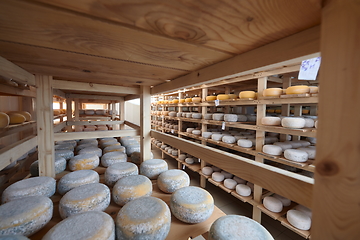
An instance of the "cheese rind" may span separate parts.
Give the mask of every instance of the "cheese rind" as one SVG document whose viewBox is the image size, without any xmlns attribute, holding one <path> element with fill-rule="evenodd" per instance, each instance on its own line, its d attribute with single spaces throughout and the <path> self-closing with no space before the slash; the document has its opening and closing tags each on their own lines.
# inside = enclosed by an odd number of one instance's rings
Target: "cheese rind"
<svg viewBox="0 0 360 240">
<path fill-rule="evenodd" d="M 92 183 L 99 183 L 99 175 L 96 171 L 90 170 L 77 170 L 79 171 L 71 172 L 63 176 L 58 182 L 57 186 L 57 190 L 59 194 L 63 195 L 72 189 L 80 186 Z"/>
<path fill-rule="evenodd" d="M 25 116 L 19 113 L 8 113 L 8 115 L 10 119 L 10 124 L 20 124 L 25 122 L 26 120 Z"/>
<path fill-rule="evenodd" d="M 55 174 L 58 174 L 62 172 L 66 169 L 66 165 L 67 163 L 65 158 L 61 157 L 56 157 L 55 160 Z M 30 172 L 32 176 L 39 176 L 39 164 L 38 160 L 35 160 L 30 166 Z"/>
<path fill-rule="evenodd" d="M 256 98 L 256 93 L 253 91 L 241 91 L 239 94 L 239 98 L 241 99 L 248 98 Z"/>
<path fill-rule="evenodd" d="M 293 86 L 289 87 L 286 89 L 286 93 L 287 95 L 296 94 L 301 94 L 308 93 L 310 92 L 310 88 L 308 86 L 304 85 L 299 85 L 297 86 Z"/>
<path fill-rule="evenodd" d="M 144 161 L 140 166 L 140 174 L 141 174 L 148 177 L 150 179 L 157 179 L 158 176 L 163 172 L 168 170 L 168 167 L 167 162 L 161 159 L 151 159 Z"/>
<path fill-rule="evenodd" d="M 157 180 L 157 184 L 160 190 L 166 193 L 172 193 L 180 188 L 189 186 L 190 182 L 190 179 L 188 174 L 184 171 L 176 169 L 172 169 L 164 172 L 160 174 Z"/>
<path fill-rule="evenodd" d="M 281 147 L 280 146 L 272 145 L 264 145 L 262 151 L 263 149 L 263 152 L 268 154 L 277 156 L 282 154 L 283 151 Z"/>
<path fill-rule="evenodd" d="M 289 210 L 287 213 L 287 219 L 292 226 L 301 230 L 309 230 L 311 226 L 311 218 L 309 217 L 304 213 L 298 210 Z"/>
<path fill-rule="evenodd" d="M 269 89 L 264 89 L 263 92 L 263 96 L 266 97 L 278 97 L 283 93 L 283 89 L 279 88 L 267 88 Z"/>
<path fill-rule="evenodd" d="M 88 154 L 80 154 L 75 156 L 71 158 L 68 165 L 70 170 L 72 171 L 83 170 L 90 170 L 95 168 L 99 166 L 99 162 L 100 162 L 99 158 L 96 154 L 90 153 Z"/>
<path fill-rule="evenodd" d="M 251 148 L 253 144 L 252 145 L 252 141 L 245 139 L 240 139 L 237 141 L 237 145 L 241 147 L 247 148 Z"/>
<path fill-rule="evenodd" d="M 100 158 L 102 155 L 102 150 L 100 148 L 96 147 L 86 147 L 88 148 L 84 148 L 79 151 L 78 154 L 94 154 L 98 156 Z"/>
<path fill-rule="evenodd" d="M 288 149 L 284 151 L 284 157 L 287 159 L 297 162 L 306 162 L 308 159 L 308 153 L 304 151 L 296 149 Z"/>
<path fill-rule="evenodd" d="M 263 117 L 261 120 L 261 124 L 268 126 L 279 126 L 281 123 L 281 118 L 277 117 Z"/>
<path fill-rule="evenodd" d="M 222 182 L 225 178 L 225 177 L 222 173 L 218 172 L 213 172 L 212 175 L 212 179 L 217 182 Z"/>
<path fill-rule="evenodd" d="M 2 112 L 0 112 L 0 129 L 9 126 L 10 122 L 10 118 L 9 117 L 6 113 Z"/>
<path fill-rule="evenodd" d="M 238 184 L 236 187 L 236 191 L 239 195 L 244 196 L 250 196 L 252 191 L 250 187 L 244 184 Z"/>
<path fill-rule="evenodd" d="M 107 167 L 108 167 L 116 163 L 122 162 L 126 162 L 127 160 L 127 155 L 124 153 L 116 151 L 112 152 L 109 152 L 104 154 L 101 158 L 101 162 L 102 166 Z"/>
<path fill-rule="evenodd" d="M 282 211 L 283 209 L 283 203 L 278 199 L 274 197 L 268 196 L 263 199 L 263 203 L 266 209 L 271 210 L 269 211 L 275 212 L 277 213 Z"/>
<path fill-rule="evenodd" d="M 202 173 L 208 176 L 212 174 L 213 172 L 213 171 L 212 167 L 203 167 L 202 169 Z"/>
<path fill-rule="evenodd" d="M 237 184 L 237 182 L 235 180 L 231 179 L 225 179 L 224 182 L 224 186 L 227 188 L 232 190 L 235 189 L 235 188 Z"/>
<path fill-rule="evenodd" d="M 305 120 L 304 118 L 294 117 L 286 117 L 281 120 L 281 125 L 286 128 L 290 128 L 294 129 L 299 128 L 304 128 L 305 126 Z"/>
<path fill-rule="evenodd" d="M 110 187 L 114 186 L 117 181 L 122 178 L 127 176 L 134 175 L 138 175 L 138 168 L 134 163 L 126 162 L 122 162 L 120 163 L 116 163 L 112 165 L 107 168 L 104 175 L 105 177 L 105 183 Z"/>
</svg>

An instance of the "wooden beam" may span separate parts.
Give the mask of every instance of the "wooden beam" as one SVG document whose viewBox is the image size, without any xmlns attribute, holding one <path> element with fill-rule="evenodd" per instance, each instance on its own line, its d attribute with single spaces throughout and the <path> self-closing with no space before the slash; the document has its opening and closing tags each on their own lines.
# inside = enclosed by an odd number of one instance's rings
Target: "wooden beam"
<svg viewBox="0 0 360 240">
<path fill-rule="evenodd" d="M 67 121 L 67 125 L 69 126 L 76 125 L 109 125 L 118 124 L 122 124 L 125 122 L 123 121 L 95 121 L 97 120 L 93 121 L 89 120 L 90 121 Z"/>
<path fill-rule="evenodd" d="M 54 143 L 53 114 L 53 106 L 52 101 L 53 97 L 52 84 L 52 76 L 36 75 L 36 81 L 37 91 L 36 104 L 37 122 L 38 146 L 39 172 L 39 176 L 55 177 L 55 166 Z"/>
<path fill-rule="evenodd" d="M 89 83 L 79 82 L 60 80 L 53 80 L 53 88 L 57 89 L 66 90 L 86 91 L 91 92 L 103 93 L 122 94 L 120 95 L 127 94 L 139 94 L 140 90 L 140 88 L 130 87 L 126 87 L 110 85 L 101 84 Z"/>
<path fill-rule="evenodd" d="M 6 78 L 7 79 L 12 79 L 16 82 L 25 84 L 33 86 L 35 85 L 35 76 L 18 66 L 4 58 L 0 56 L 0 76 L 2 76 Z"/>
<path fill-rule="evenodd" d="M 60 97 L 65 99 L 66 98 L 66 94 L 62 91 L 58 89 L 53 89 L 53 95 Z"/>
<path fill-rule="evenodd" d="M 141 86 L 140 105 L 140 138 L 141 136 L 140 143 L 140 156 L 141 162 L 151 159 L 151 138 L 150 134 L 151 128 L 151 116 L 150 112 L 151 102 L 150 87 L 148 86 Z"/>
<path fill-rule="evenodd" d="M 87 99 L 92 99 L 105 100 L 116 101 L 120 101 L 124 99 L 123 97 L 113 96 L 99 95 L 81 94 L 67 94 L 66 96 L 70 98 Z"/>
<path fill-rule="evenodd" d="M 151 90 L 151 95 L 177 90 L 183 88 L 204 84 L 229 78 L 232 78 L 263 71 L 274 68 L 296 64 L 300 63 L 303 60 L 318 56 L 320 51 L 320 27 L 318 26 L 306 30 L 266 45 L 244 53 L 237 56 L 191 73 L 168 82 L 155 86 Z"/>
<path fill-rule="evenodd" d="M 3 84 L 0 84 L 0 93 L 4 94 L 5 95 L 20 96 L 31 97 L 35 98 L 36 96 L 36 89 L 34 88 L 30 88 L 30 90 L 23 89 L 16 87 L 11 86 Z"/>
<path fill-rule="evenodd" d="M 72 121 L 72 99 L 68 98 L 66 98 L 66 111 L 67 121 Z M 67 126 L 66 131 L 67 129 L 67 132 L 73 131 L 72 130 L 71 126 Z"/>
<path fill-rule="evenodd" d="M 311 235 L 312 239 L 335 239 L 358 240 L 360 235 L 360 193 L 359 189 L 360 183 L 360 114 L 359 110 L 360 96 L 358 92 L 360 88 L 359 78 L 360 74 L 360 37 L 359 33 L 360 19 L 360 5 L 358 1 L 348 0 L 329 0 L 324 2 L 324 7 L 322 13 L 321 51 L 322 57 L 320 72 L 321 91 L 319 93 L 319 123 L 318 127 L 315 178 L 313 205 L 313 221 Z"/>
<path fill-rule="evenodd" d="M 124 123 L 126 125 L 136 130 L 140 130 L 142 128 L 140 126 L 136 124 L 125 120 Z"/>
<path fill-rule="evenodd" d="M 59 123 L 54 125 L 54 129 L 53 127 L 55 133 L 60 132 L 63 128 L 67 126 L 67 122 L 65 121 L 66 122 L 61 122 Z"/>
<path fill-rule="evenodd" d="M 310 178 L 268 165 L 261 163 L 233 154 L 199 144 L 163 133 L 152 130 L 151 132 L 151 136 L 172 146 L 176 146 L 180 149 L 185 149 L 185 151 L 195 157 L 200 158 L 206 162 L 220 168 L 266 189 L 270 191 L 275 192 L 281 195 L 306 206 L 310 207 L 312 202 L 312 189 L 314 181 Z"/>
<path fill-rule="evenodd" d="M 120 106 L 120 113 L 119 111 L 120 119 L 121 121 L 125 121 L 125 101 L 120 101 L 119 108 Z M 125 125 L 123 124 L 121 124 L 120 127 L 120 129 L 125 129 Z"/>
<path fill-rule="evenodd" d="M 130 129 L 132 130 L 112 130 L 104 131 L 84 132 L 79 132 L 59 133 L 55 133 L 54 136 L 54 140 L 57 141 L 84 139 L 99 138 L 114 137 L 133 136 L 137 136 L 139 135 L 139 131 Z"/>
<path fill-rule="evenodd" d="M 125 97 L 124 100 L 127 101 L 140 98 L 140 95 L 129 95 Z"/>
</svg>

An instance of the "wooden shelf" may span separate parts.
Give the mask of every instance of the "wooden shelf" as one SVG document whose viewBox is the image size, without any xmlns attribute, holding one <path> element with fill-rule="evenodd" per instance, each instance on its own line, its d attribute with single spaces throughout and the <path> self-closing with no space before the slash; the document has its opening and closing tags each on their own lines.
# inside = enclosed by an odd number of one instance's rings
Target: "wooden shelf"
<svg viewBox="0 0 360 240">
<path fill-rule="evenodd" d="M 66 114 L 62 114 L 54 116 L 54 120 L 57 119 L 61 118 L 62 117 L 66 117 Z"/>
<path fill-rule="evenodd" d="M 297 228 L 296 228 L 289 223 L 286 218 L 287 217 L 281 217 L 278 219 L 281 223 L 281 224 L 290 230 L 298 234 L 306 239 L 311 239 L 310 230 L 301 230 Z"/>
<path fill-rule="evenodd" d="M 279 126 L 267 126 L 261 125 L 256 127 L 258 128 L 256 129 L 268 132 L 274 132 L 284 134 L 295 135 L 309 137 L 316 137 L 316 128 L 310 128 L 296 129 L 292 129 L 286 128 Z"/>
<path fill-rule="evenodd" d="M 264 213 L 275 220 L 277 220 L 279 219 L 286 214 L 288 210 L 293 209 L 297 204 L 293 202 L 292 202 L 290 206 L 286 207 L 284 207 L 282 211 L 278 213 L 273 212 L 265 208 L 266 207 L 262 204 L 257 205 L 258 208 Z"/>
<path fill-rule="evenodd" d="M 25 122 L 21 124 L 9 125 L 8 127 L 1 129 L 0 130 L 0 138 L 6 136 L 17 133 L 30 129 L 36 126 L 36 122 L 34 121 L 28 121 L 30 122 Z"/>
</svg>

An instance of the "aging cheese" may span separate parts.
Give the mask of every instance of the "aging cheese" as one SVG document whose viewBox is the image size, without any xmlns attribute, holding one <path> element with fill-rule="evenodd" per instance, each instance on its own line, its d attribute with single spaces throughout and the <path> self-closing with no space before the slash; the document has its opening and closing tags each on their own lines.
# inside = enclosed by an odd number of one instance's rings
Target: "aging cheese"
<svg viewBox="0 0 360 240">
<path fill-rule="evenodd" d="M 279 126 L 281 123 L 281 118 L 277 117 L 264 117 L 261 119 L 261 123 L 262 125 L 273 126 Z"/>
<path fill-rule="evenodd" d="M 263 199 L 263 201 L 264 207 L 270 211 L 275 212 L 277 213 L 282 211 L 283 210 L 283 206 L 282 202 L 278 199 L 274 197 L 268 196 Z"/>
<path fill-rule="evenodd" d="M 92 183 L 99 183 L 99 174 L 96 172 L 92 170 L 77 170 L 79 171 L 71 172 L 63 176 L 59 181 L 57 185 L 57 190 L 59 194 L 63 195 L 74 188 L 84 185 Z"/>
<path fill-rule="evenodd" d="M 85 144 L 89 144 L 96 145 L 97 147 L 98 143 L 98 140 L 96 139 L 83 139 L 78 142 L 79 145 Z"/>
<path fill-rule="evenodd" d="M 201 135 L 201 130 L 194 130 L 193 129 L 192 134 L 197 135 Z"/>
<path fill-rule="evenodd" d="M 119 152 L 126 153 L 126 148 L 124 146 L 114 145 L 113 146 L 109 146 L 105 148 L 104 147 L 103 153 L 105 154 L 109 152 L 115 152 L 115 151 Z"/>
<path fill-rule="evenodd" d="M 10 124 L 20 124 L 25 122 L 26 120 L 25 116 L 21 115 L 23 114 L 15 113 L 8 113 L 8 115 L 10 119 Z"/>
<path fill-rule="evenodd" d="M 227 94 L 220 94 L 218 95 L 217 96 L 217 100 L 225 100 L 229 99 L 229 95 Z"/>
<path fill-rule="evenodd" d="M 66 169 L 66 163 L 67 163 L 65 158 L 61 157 L 56 157 L 55 160 L 54 165 L 55 163 L 55 174 L 58 174 L 62 172 Z M 30 166 L 30 172 L 32 176 L 39 176 L 39 164 L 38 160 L 35 160 Z"/>
<path fill-rule="evenodd" d="M 308 86 L 304 85 L 299 85 L 297 86 L 293 86 L 289 87 L 286 89 L 286 93 L 287 95 L 296 94 L 303 94 L 308 93 L 310 92 L 310 88 Z"/>
<path fill-rule="evenodd" d="M 235 176 L 232 178 L 239 184 L 245 184 L 246 182 L 247 181 L 239 177 Z"/>
<path fill-rule="evenodd" d="M 235 188 L 237 184 L 237 182 L 235 180 L 231 179 L 225 179 L 224 182 L 224 186 L 227 188 L 232 190 L 235 189 Z"/>
<path fill-rule="evenodd" d="M 287 219 L 292 226 L 301 230 L 309 230 L 311 226 L 311 219 L 309 216 L 302 212 L 297 210 L 289 210 L 287 213 Z"/>
<path fill-rule="evenodd" d="M 248 185 L 242 184 L 238 184 L 236 187 L 236 192 L 241 196 L 250 196 L 252 191 L 252 190 Z"/>
<path fill-rule="evenodd" d="M 221 141 L 223 136 L 223 134 L 214 133 L 211 135 L 211 139 L 217 141 Z"/>
<path fill-rule="evenodd" d="M 151 159 L 144 161 L 140 166 L 140 174 L 141 174 L 148 177 L 150 179 L 157 179 L 158 176 L 163 172 L 168 170 L 168 167 L 167 162 L 161 159 Z"/>
<path fill-rule="evenodd" d="M 292 129 L 300 128 L 304 128 L 305 126 L 305 120 L 304 118 L 294 117 L 286 117 L 281 120 L 281 125 L 286 128 L 294 128 Z"/>
<path fill-rule="evenodd" d="M 283 90 L 284 89 L 278 88 L 267 88 L 269 89 L 264 89 L 263 92 L 263 96 L 266 97 L 278 97 L 282 94 Z"/>
<path fill-rule="evenodd" d="M 192 100 L 192 102 L 196 103 L 200 103 L 202 101 L 201 97 L 193 97 Z"/>
<path fill-rule="evenodd" d="M 291 200 L 280 195 L 276 194 L 275 194 L 272 196 L 278 199 L 282 202 L 283 206 L 290 206 L 291 204 Z"/>
<path fill-rule="evenodd" d="M 282 154 L 283 151 L 281 147 L 280 146 L 272 145 L 264 145 L 263 148 L 263 152 L 268 154 L 277 156 Z"/>
<path fill-rule="evenodd" d="M 10 123 L 10 119 L 8 115 L 6 113 L 2 112 L 0 112 L 0 129 L 3 128 L 7 127 Z"/>
<path fill-rule="evenodd" d="M 194 119 L 201 119 L 202 118 L 202 114 L 200 113 L 192 113 L 191 117 Z"/>
<path fill-rule="evenodd" d="M 111 166 L 113 164 L 121 162 L 126 162 L 127 160 L 127 155 L 124 153 L 116 151 L 112 152 L 109 152 L 104 154 L 101 158 L 101 162 L 102 166 L 107 167 Z"/>
<path fill-rule="evenodd" d="M 84 170 L 88 170 L 93 169 L 99 166 L 99 157 L 96 155 L 92 153 L 88 153 L 90 154 L 81 154 L 77 155 L 70 159 L 69 164 L 69 168 L 71 171 Z"/>
<path fill-rule="evenodd" d="M 55 150 L 55 157 L 62 157 L 66 159 L 67 160 L 68 160 L 73 157 L 74 157 L 74 152 L 71 150 Z"/>
<path fill-rule="evenodd" d="M 222 140 L 222 142 L 230 144 L 232 144 L 236 142 L 236 138 L 232 136 L 223 136 L 221 140 Z"/>
<path fill-rule="evenodd" d="M 241 99 L 248 98 L 256 98 L 256 93 L 253 91 L 241 91 L 239 94 L 239 98 Z"/>
<path fill-rule="evenodd" d="M 246 122 L 247 121 L 247 117 L 248 116 L 244 115 L 239 114 L 238 116 L 237 114 L 237 122 Z"/>
<path fill-rule="evenodd" d="M 222 182 L 225 178 L 225 177 L 222 173 L 218 172 L 213 172 L 212 175 L 212 179 L 217 182 Z"/>
<path fill-rule="evenodd" d="M 284 157 L 287 159 L 297 162 L 306 162 L 308 159 L 308 153 L 304 151 L 296 149 L 288 149 L 284 151 Z"/>
<path fill-rule="evenodd" d="M 206 101 L 213 101 L 217 99 L 217 96 L 206 96 Z"/>
<path fill-rule="evenodd" d="M 113 141 L 109 141 L 101 143 L 100 144 L 101 148 L 103 149 L 109 146 L 114 146 L 118 145 L 116 146 L 121 146 L 121 144 L 115 140 Z"/>
<path fill-rule="evenodd" d="M 185 159 L 185 162 L 189 164 L 193 164 L 195 161 L 195 159 L 191 157 L 189 157 Z"/>
<path fill-rule="evenodd" d="M 108 167 L 105 172 L 105 182 L 109 187 L 113 187 L 118 180 L 124 177 L 132 175 L 138 175 L 138 168 L 134 163 L 126 162 L 122 162 L 120 163 L 116 163 Z"/>
<path fill-rule="evenodd" d="M 209 113 L 205 114 L 204 115 L 204 119 L 207 120 L 212 120 L 213 118 L 213 114 Z"/>
<path fill-rule="evenodd" d="M 208 176 L 212 174 L 213 172 L 213 171 L 212 167 L 203 167 L 202 169 L 202 173 Z"/>
<path fill-rule="evenodd" d="M 185 98 L 185 102 L 187 103 L 192 102 L 192 98 Z"/>
<path fill-rule="evenodd" d="M 283 142 L 276 142 L 272 144 L 280 147 L 281 147 L 284 152 L 286 149 L 290 149 L 294 147 L 289 143 Z"/>
<path fill-rule="evenodd" d="M 80 154 L 94 154 L 98 156 L 100 158 L 102 155 L 102 150 L 100 148 L 94 147 L 88 147 L 83 149 L 82 149 L 77 153 Z"/>
<path fill-rule="evenodd" d="M 237 122 L 238 118 L 239 117 L 235 114 L 225 114 L 224 117 L 224 121 L 229 122 Z"/>
<path fill-rule="evenodd" d="M 304 118 L 305 122 L 305 126 L 303 127 L 309 128 L 313 128 L 315 125 L 315 121 L 313 119 L 309 118 Z"/>
<path fill-rule="evenodd" d="M 176 169 L 171 169 L 160 174 L 157 180 L 157 184 L 160 190 L 166 193 L 172 193 L 180 188 L 189 186 L 190 182 L 190 179 L 188 174 L 184 171 Z"/>
<path fill-rule="evenodd" d="M 212 116 L 213 120 L 218 121 L 223 121 L 224 119 L 224 114 L 222 113 L 214 113 Z"/>
<path fill-rule="evenodd" d="M 304 213 L 309 217 L 312 218 L 312 213 L 311 209 L 308 208 L 302 205 L 297 205 L 295 208 L 295 209 Z"/>
<path fill-rule="evenodd" d="M 311 148 L 305 147 L 307 148 L 298 148 L 298 150 L 300 150 L 305 151 L 308 155 L 308 159 L 315 159 L 316 155 L 316 148 Z"/>
<path fill-rule="evenodd" d="M 252 141 L 245 139 L 240 139 L 237 141 L 237 145 L 241 147 L 247 148 L 251 148 L 253 144 L 252 145 Z"/>
</svg>

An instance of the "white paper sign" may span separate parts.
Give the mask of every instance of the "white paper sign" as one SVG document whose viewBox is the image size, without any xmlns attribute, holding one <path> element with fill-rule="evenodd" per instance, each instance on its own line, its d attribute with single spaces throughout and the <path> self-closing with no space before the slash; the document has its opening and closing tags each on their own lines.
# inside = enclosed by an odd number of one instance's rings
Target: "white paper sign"
<svg viewBox="0 0 360 240">
<path fill-rule="evenodd" d="M 172 129 L 171 128 L 171 133 L 174 134 L 174 130 Z"/>
<path fill-rule="evenodd" d="M 225 122 L 222 122 L 222 130 L 225 130 Z"/>
<path fill-rule="evenodd" d="M 321 61 L 321 57 L 317 57 L 317 58 L 308 59 L 303 61 L 302 62 L 299 73 L 298 78 L 300 80 L 316 80 L 316 79 L 319 69 Z"/>
<path fill-rule="evenodd" d="M 215 106 L 218 106 L 220 102 L 218 101 L 220 100 L 215 100 Z"/>
</svg>

